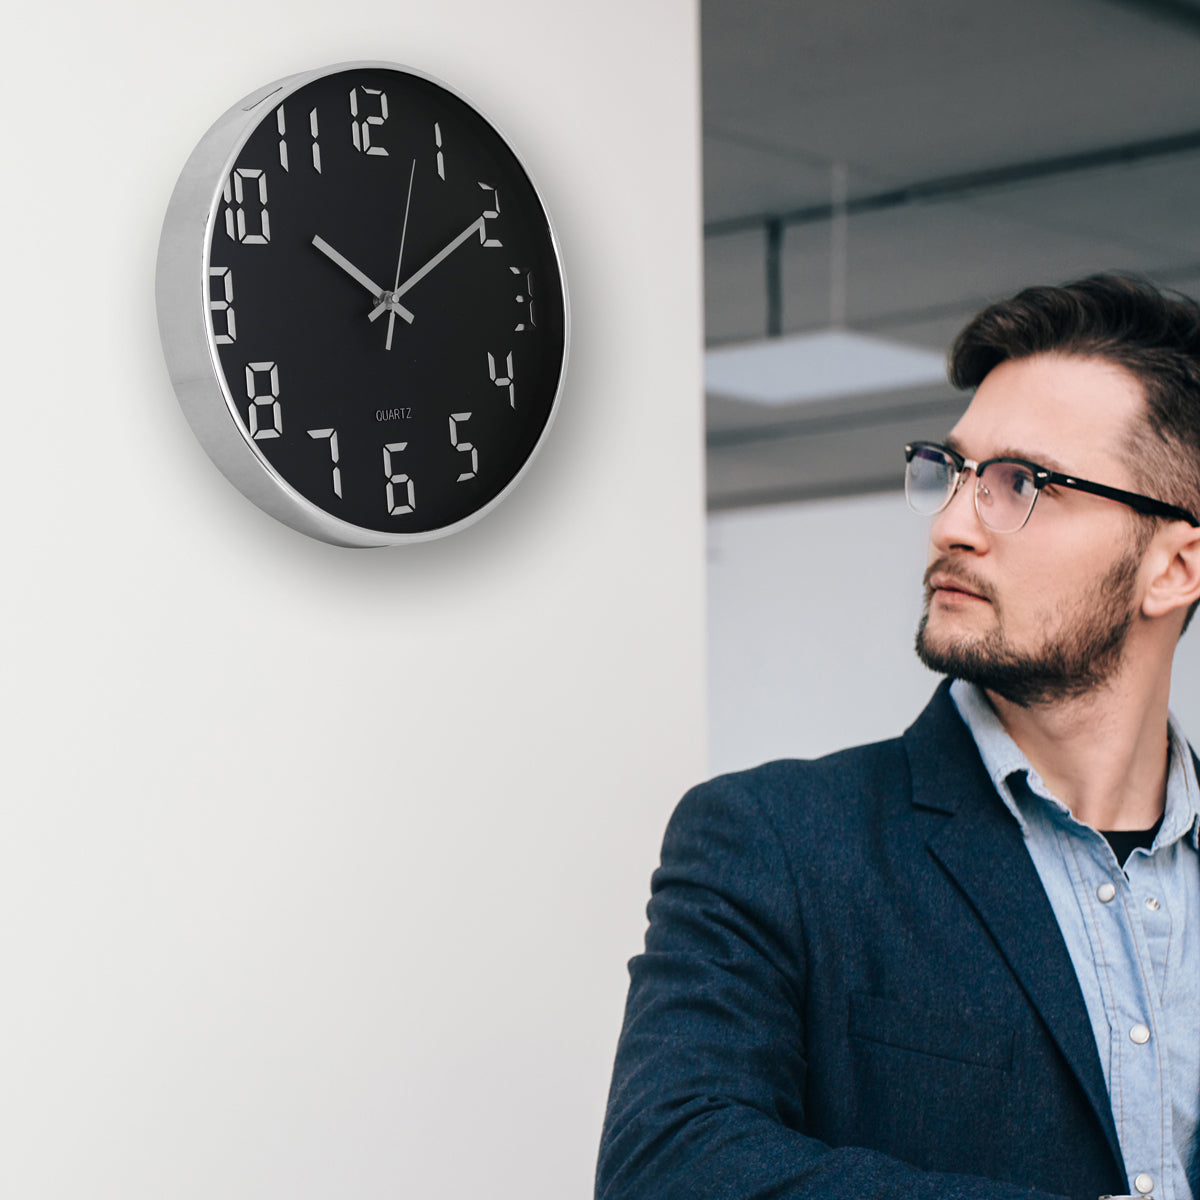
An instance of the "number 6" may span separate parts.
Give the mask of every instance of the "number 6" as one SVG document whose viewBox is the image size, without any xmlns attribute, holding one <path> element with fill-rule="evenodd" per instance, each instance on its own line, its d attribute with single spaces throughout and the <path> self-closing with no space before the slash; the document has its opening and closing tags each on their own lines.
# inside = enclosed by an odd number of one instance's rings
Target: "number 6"
<svg viewBox="0 0 1200 1200">
<path fill-rule="evenodd" d="M 415 490 L 414 483 L 410 476 L 404 473 L 393 472 L 392 453 L 399 453 L 406 448 L 407 442 L 386 444 L 383 448 L 384 472 L 388 480 L 386 490 L 389 515 L 400 515 L 415 511 Z M 401 505 L 396 503 L 394 487 L 404 484 L 406 489 L 406 503 Z"/>
</svg>

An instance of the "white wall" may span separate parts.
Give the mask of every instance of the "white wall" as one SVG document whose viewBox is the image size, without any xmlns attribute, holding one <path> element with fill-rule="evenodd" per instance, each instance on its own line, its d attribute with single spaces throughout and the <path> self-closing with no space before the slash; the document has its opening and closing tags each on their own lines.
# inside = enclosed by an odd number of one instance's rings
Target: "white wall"
<svg viewBox="0 0 1200 1200">
<path fill-rule="evenodd" d="M 191 7 L 127 0 L 91 6 L 43 0 L 10 32 L 1 92 L 5 113 L 5 571 L 1 605 L 4 740 L 0 788 L 0 1195 L 55 1200 L 563 1197 L 588 1195 L 630 955 L 639 950 L 647 883 L 668 809 L 705 768 L 697 40 L 693 0 L 508 0 L 215 1 Z M 211 466 L 177 408 L 157 344 L 152 283 L 159 225 L 179 167 L 209 123 L 251 87 L 311 66 L 366 57 L 410 63 L 461 88 L 508 132 L 541 182 L 564 243 L 575 333 L 564 403 L 549 443 L 516 493 L 480 523 L 449 540 L 394 550 L 346 551 L 305 539 L 252 508 Z"/>
<path fill-rule="evenodd" d="M 912 648 L 921 607 L 928 524 L 910 513 L 901 493 L 844 500 L 761 508 L 714 515 L 709 520 L 709 686 L 712 772 L 734 770 L 778 757 L 811 757 L 856 744 L 895 736 L 912 722 L 941 678 L 920 665 Z M 1171 707 L 1195 741 L 1200 740 L 1200 626 L 1185 634 L 1175 659 Z"/>
</svg>

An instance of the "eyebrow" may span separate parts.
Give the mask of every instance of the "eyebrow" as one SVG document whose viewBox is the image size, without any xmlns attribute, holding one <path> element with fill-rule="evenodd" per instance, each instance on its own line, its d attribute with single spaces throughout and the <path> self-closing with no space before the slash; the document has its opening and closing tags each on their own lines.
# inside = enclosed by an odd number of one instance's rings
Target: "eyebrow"
<svg viewBox="0 0 1200 1200">
<path fill-rule="evenodd" d="M 1001 449 L 998 453 L 986 457 L 990 459 L 1002 458 L 1000 459 L 1014 458 L 1033 463 L 1055 473 L 1076 477 L 1066 467 L 1051 456 L 1028 452 L 1016 447 L 1009 446 Z M 943 444 L 966 458 L 961 441 L 951 434 L 945 438 Z"/>
</svg>

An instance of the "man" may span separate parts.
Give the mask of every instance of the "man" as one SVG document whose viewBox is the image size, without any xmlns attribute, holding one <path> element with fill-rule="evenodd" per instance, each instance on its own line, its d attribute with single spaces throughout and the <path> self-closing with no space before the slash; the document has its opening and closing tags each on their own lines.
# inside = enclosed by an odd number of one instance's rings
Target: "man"
<svg viewBox="0 0 1200 1200">
<path fill-rule="evenodd" d="M 1121 1195 L 1200 1200 L 1200 801 L 1196 761 L 1167 710 L 1173 652 L 1200 591 L 1200 306 L 1125 277 L 1097 276 L 1063 288 L 1032 288 L 977 315 L 951 350 L 951 381 L 976 393 L 944 446 L 918 442 L 906 449 L 909 504 L 932 519 L 926 601 L 916 645 L 923 662 L 950 677 L 904 737 L 807 762 L 782 761 L 712 781 L 685 796 L 670 823 L 653 882 L 645 954 L 635 958 L 599 1160 L 597 1200 L 869 1198 L 970 1200 Z"/>
</svg>

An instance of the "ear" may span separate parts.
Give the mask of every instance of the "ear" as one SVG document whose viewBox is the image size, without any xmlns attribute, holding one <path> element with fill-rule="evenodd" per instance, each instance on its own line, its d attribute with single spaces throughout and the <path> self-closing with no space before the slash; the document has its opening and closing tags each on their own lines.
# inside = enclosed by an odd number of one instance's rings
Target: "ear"
<svg viewBox="0 0 1200 1200">
<path fill-rule="evenodd" d="M 1152 540 L 1144 561 L 1151 575 L 1143 597 L 1142 612 L 1146 617 L 1154 618 L 1165 616 L 1175 610 L 1186 611 L 1200 596 L 1200 528 L 1193 527 L 1181 520 L 1162 527 Z"/>
</svg>

